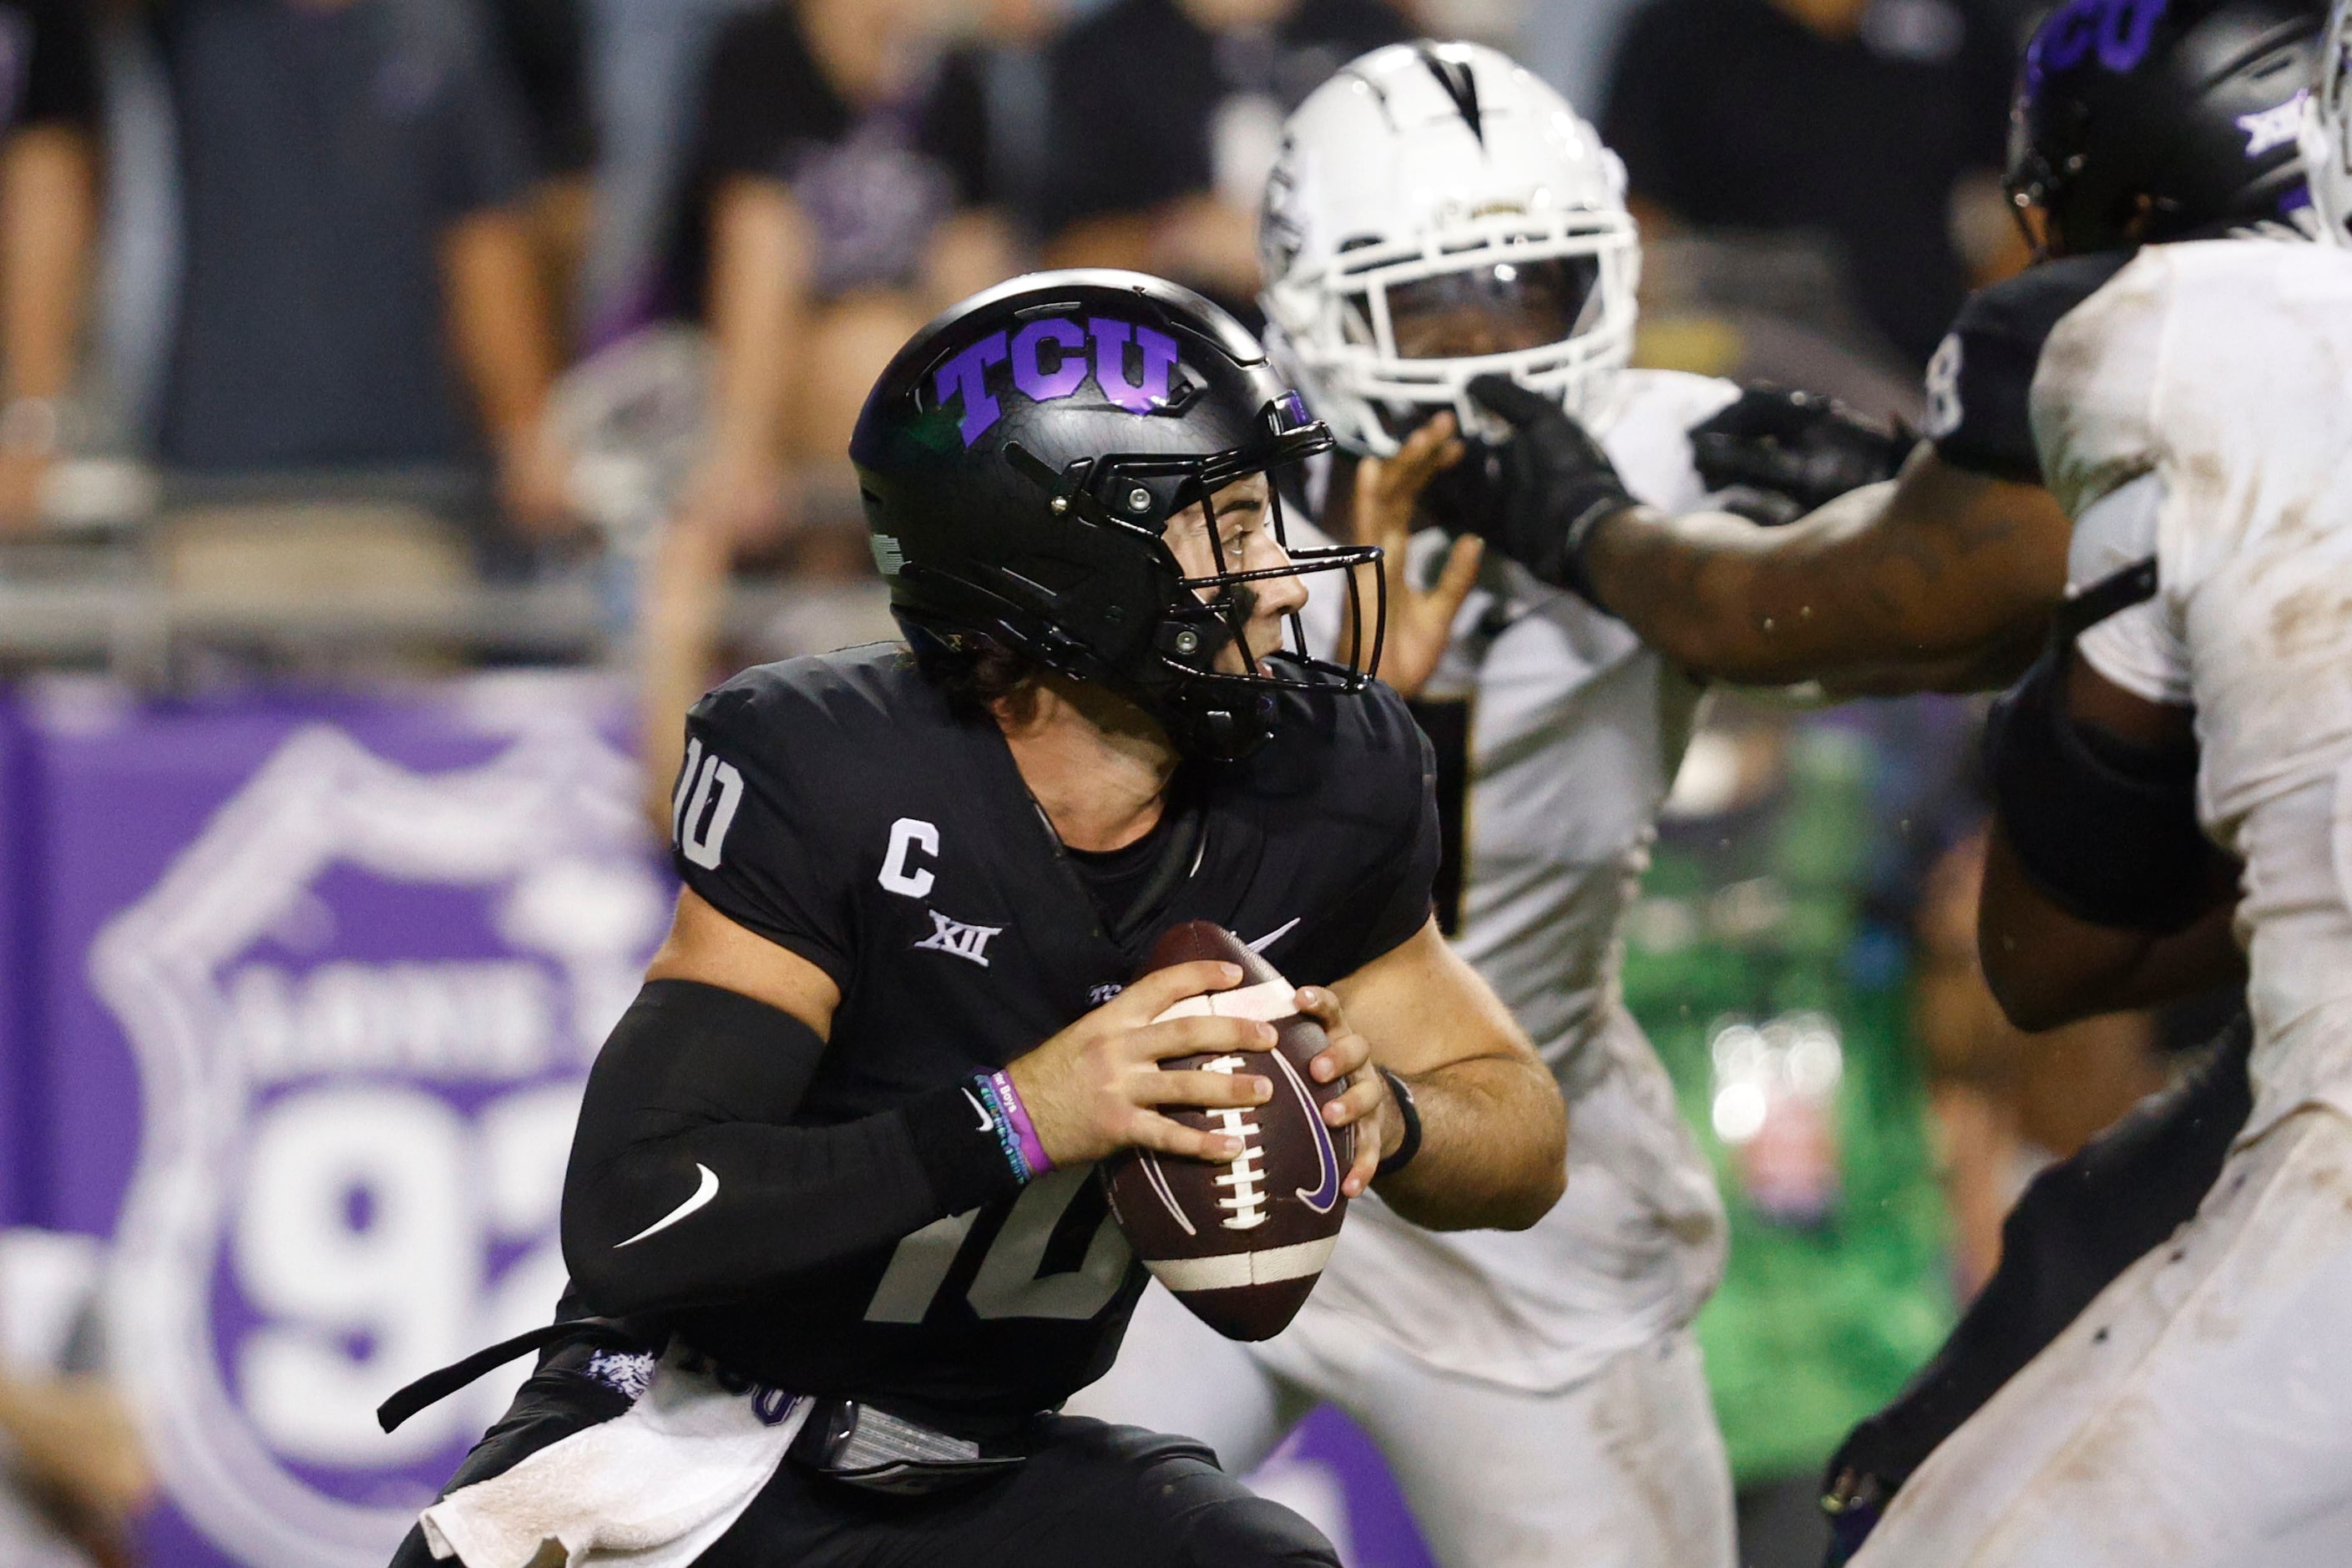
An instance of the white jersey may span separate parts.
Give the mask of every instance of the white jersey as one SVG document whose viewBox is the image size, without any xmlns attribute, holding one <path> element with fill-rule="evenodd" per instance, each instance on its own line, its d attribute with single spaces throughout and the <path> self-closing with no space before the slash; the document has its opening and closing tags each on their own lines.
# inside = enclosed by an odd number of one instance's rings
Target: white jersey
<svg viewBox="0 0 2352 1568">
<path fill-rule="evenodd" d="M 2086 631 L 2080 651 L 2107 679 L 2152 700 L 2195 703 L 2200 743 L 2199 816 L 2210 836 L 2246 862 L 2237 932 L 2250 957 L 2256 1100 L 2249 1138 L 2302 1104 L 2325 1103 L 2352 1117 L 2352 254 L 2287 239 L 2240 239 L 2151 247 L 2056 328 L 2032 386 L 2033 424 L 2050 489 L 2077 522 L 2072 575 L 2079 587 L 2153 553 L 2158 563 L 2158 597 Z"/>
<path fill-rule="evenodd" d="M 1423 699 L 1467 698 L 1470 709 L 1461 903 L 1453 945 L 1480 971 L 1528 1032 L 1559 1080 L 1570 1106 L 1568 1182 L 1563 1200 L 1530 1231 L 1433 1233 L 1402 1221 L 1375 1199 L 1360 1201 L 1303 1316 L 1339 1313 L 1439 1370 L 1531 1391 L 1567 1387 L 1620 1352 L 1687 1323 L 1720 1278 L 1725 1222 L 1711 1173 L 1679 1116 L 1670 1081 L 1619 994 L 1619 923 L 1646 868 L 1656 819 L 1690 733 L 1699 691 L 1619 622 L 1491 552 Z M 1630 491 L 1670 512 L 1695 510 L 1706 493 L 1692 461 L 1686 430 L 1737 398 L 1732 384 L 1674 372 L 1626 372 L 1621 412 L 1599 436 Z M 1308 613 L 1313 641 L 1338 625 L 1337 589 L 1319 590 Z M 1444 548 L 1444 536 L 1431 530 L 1413 541 L 1416 568 Z"/>
</svg>

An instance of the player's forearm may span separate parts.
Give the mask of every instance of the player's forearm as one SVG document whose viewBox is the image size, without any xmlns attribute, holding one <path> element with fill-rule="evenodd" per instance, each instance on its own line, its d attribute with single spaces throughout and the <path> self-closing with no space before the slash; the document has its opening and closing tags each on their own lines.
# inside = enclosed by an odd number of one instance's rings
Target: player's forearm
<svg viewBox="0 0 2352 1568">
<path fill-rule="evenodd" d="M 1940 688 L 1998 664 L 2021 639 L 2036 637 L 2063 595 L 2071 524 L 2053 499 L 2038 486 L 1997 479 L 1947 464 L 1923 444 L 1895 482 L 1853 490 L 1788 527 L 1769 529 L 1718 513 L 1669 519 L 1640 509 L 1602 522 L 1587 545 L 1584 563 L 1602 602 L 1675 661 L 1694 672 L 1738 683 L 1775 684 L 1866 671 L 1873 689 L 1881 692 Z"/>
<path fill-rule="evenodd" d="M 68 127 L 43 124 L 16 133 L 0 152 L 0 331 L 5 331 L 7 398 L 61 396 L 72 381 L 96 210 L 95 183 L 89 142 L 84 133 Z"/>
<path fill-rule="evenodd" d="M 729 544 L 718 528 L 698 517 L 680 517 L 663 531 L 656 546 L 638 637 L 640 751 L 644 770 L 644 802 L 649 818 L 662 836 L 668 835 L 672 791 L 685 747 L 683 716 L 710 685 L 719 650 L 730 578 Z"/>
<path fill-rule="evenodd" d="M 780 458 L 792 420 L 791 400 L 807 330 L 814 243 L 808 221 L 782 181 L 740 176 L 723 185 L 715 203 L 711 226 L 709 316 L 715 352 L 711 444 L 719 453 Z"/>
<path fill-rule="evenodd" d="M 555 348 L 551 316 L 523 217 L 512 211 L 495 209 L 467 215 L 450 227 L 443 249 L 449 305 L 449 329 L 457 359 L 473 391 L 485 426 L 503 444 L 534 440 L 554 376 Z"/>
<path fill-rule="evenodd" d="M 1979 926 L 1979 952 L 1987 981 L 2008 1018 L 2022 1030 L 2042 1031 L 2098 1015 L 2146 1008 L 2243 975 L 2243 957 L 2232 932 L 2236 900 L 2227 882 L 2217 882 L 2205 911 L 2181 931 L 2162 934 L 2097 925 L 2069 913 L 2032 884 L 1998 823 L 1988 854 Z"/>
<path fill-rule="evenodd" d="M 652 981 L 614 1029 L 592 1070 L 567 1173 L 561 1217 L 563 1257 L 584 1301 L 598 1313 L 622 1315 L 740 1299 L 777 1279 L 887 1246 L 942 1216 L 978 1205 L 1014 1183 L 992 1130 L 976 1126 L 961 1089 L 950 1085 L 883 1112 L 830 1126 L 791 1126 L 824 1045 L 816 1033 L 782 1011 L 737 994 L 692 982 Z"/>
<path fill-rule="evenodd" d="M 1883 498 L 1886 487 L 1868 487 L 1785 529 L 1767 529 L 1728 513 L 1697 513 L 1671 517 L 1643 507 L 1620 513 L 1596 529 L 1585 552 L 1585 565 L 1601 602 L 1675 664 L 1700 676 L 1748 684 L 1785 684 L 1845 666 L 1897 662 L 1905 651 L 1864 620 L 1838 612 L 1843 586 L 1825 580 L 1822 547 Z M 1887 617 L 1883 607 L 1871 619 Z"/>
<path fill-rule="evenodd" d="M 1423 1121 L 1423 1146 L 1405 1169 L 1376 1184 L 1382 1198 L 1404 1218 L 1431 1230 L 1527 1229 L 1549 1211 L 1564 1191 L 1568 1124 L 1566 1107 L 1551 1075 L 1536 1059 L 1512 1055 L 1454 1062 L 1407 1079 Z"/>
</svg>

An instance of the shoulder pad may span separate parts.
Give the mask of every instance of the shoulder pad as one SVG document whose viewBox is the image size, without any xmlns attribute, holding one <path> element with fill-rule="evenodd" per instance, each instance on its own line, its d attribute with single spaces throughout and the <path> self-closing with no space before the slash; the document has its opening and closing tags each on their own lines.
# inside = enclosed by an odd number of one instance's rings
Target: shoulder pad
<svg viewBox="0 0 2352 1568">
<path fill-rule="evenodd" d="M 2031 390 L 2043 346 L 2058 322 L 2107 283 L 2130 260 L 2130 252 L 2116 251 L 2060 259 L 2035 267 L 1969 296 L 1929 364 L 1926 381 L 1927 412 L 1922 429 L 1943 460 L 1960 468 L 2014 482 L 2041 484 L 2042 477 L 2030 419 Z"/>
</svg>

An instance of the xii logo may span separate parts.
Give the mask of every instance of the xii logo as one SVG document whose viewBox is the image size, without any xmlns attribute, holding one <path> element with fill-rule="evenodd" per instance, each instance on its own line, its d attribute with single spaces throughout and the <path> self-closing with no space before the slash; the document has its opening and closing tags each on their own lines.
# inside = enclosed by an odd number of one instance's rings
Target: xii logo
<svg viewBox="0 0 2352 1568">
<path fill-rule="evenodd" d="M 954 921 L 933 910 L 927 910 L 934 928 L 932 933 L 914 943 L 916 949 L 947 952 L 987 968 L 990 963 L 985 951 L 989 942 L 1003 929 L 988 927 Z"/>
</svg>

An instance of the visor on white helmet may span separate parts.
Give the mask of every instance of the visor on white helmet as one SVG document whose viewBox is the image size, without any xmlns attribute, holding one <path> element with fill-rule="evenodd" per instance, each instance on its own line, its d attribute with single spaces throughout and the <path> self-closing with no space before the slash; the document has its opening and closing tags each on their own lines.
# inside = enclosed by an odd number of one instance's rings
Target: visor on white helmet
<svg viewBox="0 0 2352 1568">
<path fill-rule="evenodd" d="M 1558 209 L 1536 214 L 1495 213 L 1449 225 L 1422 239 L 1347 246 L 1323 268 L 1298 270 L 1268 292 L 1284 331 L 1283 349 L 1320 400 L 1317 410 L 1348 445 L 1382 457 L 1395 452 L 1402 436 L 1441 409 L 1452 409 L 1465 431 L 1500 438 L 1495 420 L 1467 397 L 1466 384 L 1481 374 L 1502 374 L 1550 396 L 1588 423 L 1604 422 L 1613 411 L 1617 375 L 1630 359 L 1636 312 L 1639 252 L 1633 222 L 1622 210 Z"/>
</svg>

